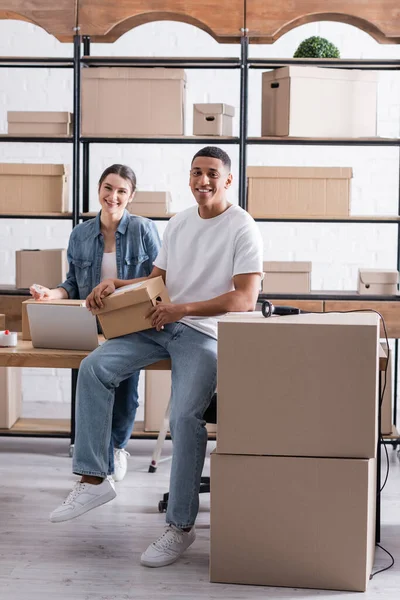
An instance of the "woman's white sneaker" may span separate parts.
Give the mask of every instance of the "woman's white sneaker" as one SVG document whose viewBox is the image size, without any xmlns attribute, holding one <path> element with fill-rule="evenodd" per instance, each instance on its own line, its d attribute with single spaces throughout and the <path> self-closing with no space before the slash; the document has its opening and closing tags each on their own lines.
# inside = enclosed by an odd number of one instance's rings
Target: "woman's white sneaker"
<svg viewBox="0 0 400 600">
<path fill-rule="evenodd" d="M 127 457 L 131 455 L 124 449 L 114 449 L 114 470 L 113 477 L 114 481 L 119 482 L 123 480 L 127 472 Z"/>
<path fill-rule="evenodd" d="M 160 567 L 169 565 L 176 561 L 183 553 L 195 540 L 196 536 L 194 525 L 188 533 L 178 528 L 173 525 L 169 525 L 157 541 L 151 544 L 141 556 L 141 564 L 148 567 Z"/>
<path fill-rule="evenodd" d="M 97 485 L 86 483 L 76 482 L 72 490 L 64 502 L 50 514 L 50 522 L 63 522 L 77 517 L 97 507 L 110 501 L 116 497 L 116 494 L 113 482 L 106 478 L 102 483 Z"/>
</svg>

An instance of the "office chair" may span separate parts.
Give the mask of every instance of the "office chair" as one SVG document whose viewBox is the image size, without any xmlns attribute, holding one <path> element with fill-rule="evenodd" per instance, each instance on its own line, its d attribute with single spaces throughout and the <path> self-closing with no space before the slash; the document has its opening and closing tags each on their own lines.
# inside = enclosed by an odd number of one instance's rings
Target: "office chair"
<svg viewBox="0 0 400 600">
<path fill-rule="evenodd" d="M 212 398 L 209 406 L 206 410 L 204 416 L 204 420 L 208 423 L 217 423 L 217 393 L 215 393 Z M 210 493 L 210 476 L 202 477 L 201 478 L 199 493 Z M 162 513 L 167 511 L 168 501 L 169 497 L 169 493 L 165 493 L 160 501 L 158 505 L 158 510 Z"/>
</svg>

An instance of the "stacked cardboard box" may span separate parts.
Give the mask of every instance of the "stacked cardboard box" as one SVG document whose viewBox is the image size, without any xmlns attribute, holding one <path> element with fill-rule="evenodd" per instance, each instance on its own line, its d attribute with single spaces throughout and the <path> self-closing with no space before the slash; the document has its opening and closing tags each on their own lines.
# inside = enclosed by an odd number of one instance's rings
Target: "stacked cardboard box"
<svg viewBox="0 0 400 600">
<path fill-rule="evenodd" d="M 359 269 L 358 280 L 358 293 L 366 295 L 396 295 L 398 290 L 399 274 L 398 270 L 372 269 Z"/>
<path fill-rule="evenodd" d="M 373 563 L 375 536 L 376 467 L 378 399 L 379 328 L 377 315 L 366 313 L 340 314 L 314 314 L 264 319 L 259 313 L 246 315 L 228 315 L 219 322 L 218 365 L 218 447 L 211 460 L 211 581 L 218 582 L 365 591 Z"/>
<path fill-rule="evenodd" d="M 193 134 L 197 136 L 232 136 L 233 118 L 235 114 L 235 110 L 233 106 L 222 103 L 211 103 L 209 104 L 194 104 L 193 121 Z"/>
<path fill-rule="evenodd" d="M 137 191 L 135 194 L 132 202 L 128 203 L 127 208 L 130 213 L 135 215 L 147 217 L 160 217 L 168 215 L 171 209 L 171 194 L 167 191 Z"/>
<path fill-rule="evenodd" d="M 8 111 L 7 115 L 8 125 L 8 135 L 31 135 L 51 137 L 64 136 L 68 136 L 72 135 L 72 114 L 68 112 L 48 111 Z"/>
<path fill-rule="evenodd" d="M 49 288 L 54 288 L 65 280 L 68 266 L 67 258 L 65 249 L 48 249 L 44 250 L 22 250 L 16 251 L 16 287 L 19 289 L 28 289 L 32 284 L 37 283 Z"/>
<path fill-rule="evenodd" d="M 263 265 L 264 279 L 263 277 L 262 288 L 263 293 L 278 293 L 301 294 L 308 294 L 311 290 L 311 272 L 312 262 L 290 261 L 265 261 Z"/>
</svg>

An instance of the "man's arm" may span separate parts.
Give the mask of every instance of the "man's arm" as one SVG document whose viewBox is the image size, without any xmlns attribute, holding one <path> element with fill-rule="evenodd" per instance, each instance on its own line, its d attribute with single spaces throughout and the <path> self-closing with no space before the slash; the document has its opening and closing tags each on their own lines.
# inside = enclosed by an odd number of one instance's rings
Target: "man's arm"
<svg viewBox="0 0 400 600">
<path fill-rule="evenodd" d="M 112 279 L 103 280 L 99 285 L 95 287 L 86 299 L 86 305 L 89 310 L 101 308 L 103 307 L 102 299 L 111 294 L 118 288 L 136 283 L 160 276 L 162 277 L 165 284 L 166 271 L 154 266 L 152 271 L 149 276 L 145 277 L 128 280 Z"/>
<path fill-rule="evenodd" d="M 175 322 L 186 316 L 192 316 L 207 317 L 216 316 L 230 312 L 246 312 L 254 310 L 256 305 L 260 287 L 261 273 L 239 274 L 233 278 L 234 290 L 209 300 L 183 304 L 160 304 L 153 308 L 149 313 L 152 317 L 152 324 L 158 331 L 167 323 Z"/>
</svg>

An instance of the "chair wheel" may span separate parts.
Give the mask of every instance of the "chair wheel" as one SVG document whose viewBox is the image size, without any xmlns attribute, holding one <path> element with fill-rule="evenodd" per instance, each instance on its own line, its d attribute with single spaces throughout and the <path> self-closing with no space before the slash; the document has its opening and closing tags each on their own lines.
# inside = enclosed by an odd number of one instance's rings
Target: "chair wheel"
<svg viewBox="0 0 400 600">
<path fill-rule="evenodd" d="M 148 469 L 148 473 L 155 473 L 157 469 L 158 468 L 152 465 L 150 465 Z"/>
<path fill-rule="evenodd" d="M 158 509 L 160 513 L 163 513 L 167 511 L 168 502 L 161 500 L 158 505 Z"/>
</svg>

